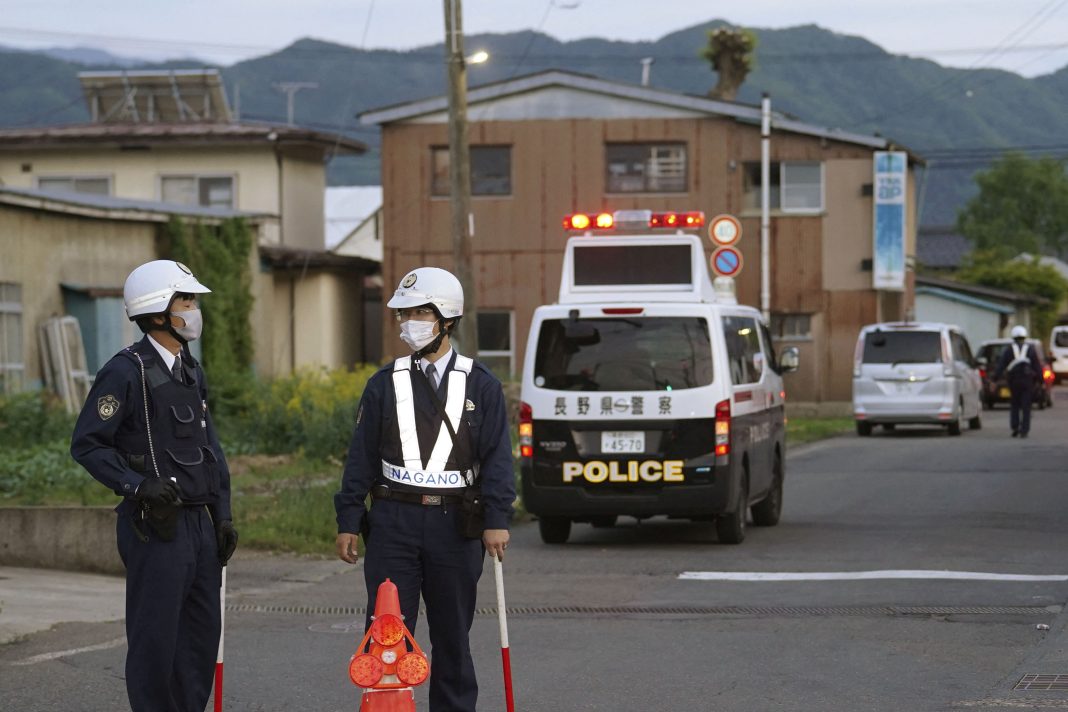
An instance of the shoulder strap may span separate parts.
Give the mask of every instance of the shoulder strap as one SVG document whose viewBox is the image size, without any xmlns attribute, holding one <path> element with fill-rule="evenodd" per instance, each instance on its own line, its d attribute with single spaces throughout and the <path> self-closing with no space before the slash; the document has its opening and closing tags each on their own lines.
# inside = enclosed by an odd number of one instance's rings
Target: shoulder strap
<svg viewBox="0 0 1068 712">
<path fill-rule="evenodd" d="M 394 386 L 396 405 L 395 404 L 402 450 L 405 467 L 412 469 L 422 469 L 422 461 L 415 421 L 414 398 L 410 373 L 412 360 L 410 356 L 397 359 L 394 363 L 392 378 Z"/>
</svg>

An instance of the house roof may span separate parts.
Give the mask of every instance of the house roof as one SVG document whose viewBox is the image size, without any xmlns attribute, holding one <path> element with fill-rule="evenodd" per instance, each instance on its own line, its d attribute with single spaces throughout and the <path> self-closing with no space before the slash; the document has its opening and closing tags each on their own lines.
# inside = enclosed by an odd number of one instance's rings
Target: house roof
<svg viewBox="0 0 1068 712">
<path fill-rule="evenodd" d="M 328 250 L 332 250 L 342 242 L 369 217 L 383 206 L 383 191 L 381 186 L 339 186 L 326 188 L 324 204 L 325 218 L 325 244 Z"/>
<path fill-rule="evenodd" d="M 107 195 L 5 187 L 0 187 L 0 205 L 6 205 L 88 217 L 151 222 L 166 222 L 173 216 L 189 217 L 211 222 L 240 217 L 255 221 L 272 216 L 268 214 L 240 211 L 228 208 L 193 205 L 183 205 L 130 199 Z"/>
<path fill-rule="evenodd" d="M 982 299 L 960 291 L 939 287 L 923 286 L 917 285 L 915 292 L 916 296 L 925 295 L 934 296 L 958 303 L 1001 314 L 1008 315 L 1014 314 L 1016 310 L 1013 306 Z"/>
<path fill-rule="evenodd" d="M 381 266 L 378 262 L 360 257 L 336 254 L 322 250 L 318 250 L 277 246 L 260 246 L 260 252 L 262 260 L 274 269 L 302 271 L 311 268 L 320 268 L 358 272 L 365 274 L 373 274 L 380 272 Z"/>
<path fill-rule="evenodd" d="M 917 261 L 921 266 L 938 269 L 955 269 L 960 267 L 964 259 L 973 249 L 973 243 L 951 226 L 938 226 L 934 227 L 919 228 L 917 238 Z"/>
<path fill-rule="evenodd" d="M 914 280 L 918 291 L 922 287 L 947 290 L 981 299 L 996 300 L 1021 305 L 1030 305 L 1048 303 L 1046 299 L 1033 295 L 979 285 L 967 284 L 952 280 L 934 277 L 917 275 Z"/>
<path fill-rule="evenodd" d="M 348 137 L 295 126 L 245 122 L 219 123 L 95 123 L 40 127 L 0 128 L 0 151 L 35 149 L 62 149 L 91 146 L 110 146 L 127 148 L 138 145 L 251 144 L 307 145 L 332 153 L 346 154 L 365 153 L 366 145 Z"/>
<path fill-rule="evenodd" d="M 598 78 L 590 75 L 561 70 L 547 70 L 540 72 L 471 88 L 467 93 L 468 106 L 550 88 L 561 87 L 619 99 L 626 99 L 711 116 L 726 116 L 745 123 L 756 124 L 761 123 L 761 110 L 759 106 L 721 100 Z M 806 124 L 780 112 L 772 112 L 772 129 L 867 146 L 877 150 L 891 148 L 891 142 L 882 137 L 849 132 Z M 383 125 L 416 119 L 448 110 L 448 101 L 446 95 L 386 106 L 358 114 L 362 123 Z"/>
</svg>

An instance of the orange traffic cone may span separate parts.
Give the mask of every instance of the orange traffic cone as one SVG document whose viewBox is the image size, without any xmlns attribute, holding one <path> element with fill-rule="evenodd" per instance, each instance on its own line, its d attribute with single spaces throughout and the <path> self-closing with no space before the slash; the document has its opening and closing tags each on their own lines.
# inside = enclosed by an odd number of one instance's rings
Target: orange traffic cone
<svg viewBox="0 0 1068 712">
<path fill-rule="evenodd" d="M 414 686 L 424 683 L 430 672 L 429 661 L 403 622 L 396 585 L 387 578 L 379 587 L 371 626 L 366 632 L 349 664 L 350 679 L 363 690 L 359 712 L 415 712 Z"/>
</svg>

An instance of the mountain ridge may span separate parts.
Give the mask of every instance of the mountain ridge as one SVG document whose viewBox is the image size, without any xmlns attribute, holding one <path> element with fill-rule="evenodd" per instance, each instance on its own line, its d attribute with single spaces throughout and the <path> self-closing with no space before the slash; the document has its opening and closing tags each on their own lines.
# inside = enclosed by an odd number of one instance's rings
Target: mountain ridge
<svg viewBox="0 0 1068 712">
<path fill-rule="evenodd" d="M 952 224 L 956 209 L 975 191 L 970 177 L 999 151 L 1015 147 L 1034 153 L 1068 154 L 1068 126 L 1060 119 L 1068 110 L 1068 67 L 1030 79 L 1004 70 L 947 68 L 927 59 L 895 55 L 863 37 L 832 32 L 812 23 L 777 30 L 753 29 L 758 38 L 755 66 L 739 92 L 739 102 L 757 104 L 763 92 L 770 93 L 774 108 L 810 124 L 864 134 L 878 133 L 931 158 L 924 194 L 924 224 Z M 296 97 L 296 123 L 352 135 L 370 146 L 369 156 L 337 159 L 329 166 L 332 184 L 378 182 L 378 128 L 361 126 L 354 116 L 369 109 L 444 94 L 445 66 L 442 44 L 429 44 L 406 50 L 356 48 L 325 40 L 304 37 L 279 50 L 220 68 L 232 106 L 239 103 L 243 119 L 285 121 L 286 98 L 272 86 L 282 81 L 317 81 L 320 88 L 301 92 Z M 643 57 L 652 57 L 651 87 L 703 95 L 715 84 L 715 74 L 699 55 L 710 29 L 731 24 L 713 20 L 666 34 L 655 41 L 631 42 L 594 37 L 565 41 L 531 30 L 465 36 L 465 48 L 489 50 L 491 62 L 468 68 L 468 85 L 475 86 L 550 69 L 564 69 L 638 85 Z M 0 49 L 0 125 L 40 125 L 88 120 L 75 74 L 88 67 L 79 63 Z M 185 68 L 210 66 L 196 59 L 139 65 L 135 68 Z"/>
</svg>

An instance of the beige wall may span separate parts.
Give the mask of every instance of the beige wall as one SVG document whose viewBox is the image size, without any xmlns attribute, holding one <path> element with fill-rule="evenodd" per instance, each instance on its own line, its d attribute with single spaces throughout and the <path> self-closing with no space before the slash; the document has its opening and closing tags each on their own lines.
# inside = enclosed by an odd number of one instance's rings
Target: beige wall
<svg viewBox="0 0 1068 712">
<path fill-rule="evenodd" d="M 46 318 L 66 314 L 60 284 L 65 283 L 108 288 L 121 288 L 129 272 L 138 265 L 156 258 L 156 224 L 82 218 L 0 205 L 0 281 L 20 284 L 22 288 L 23 314 L 22 325 L 26 384 L 31 385 L 43 381 L 37 337 L 39 326 Z"/>
<path fill-rule="evenodd" d="M 112 195 L 133 199 L 160 201 L 160 176 L 169 175 L 235 176 L 236 209 L 247 211 L 260 211 L 275 214 L 279 211 L 277 168 L 273 152 L 262 148 L 226 147 L 209 147 L 153 148 L 142 151 L 123 151 L 113 148 L 26 151 L 0 153 L 0 182 L 7 187 L 37 188 L 37 178 L 59 176 L 98 176 L 110 178 Z"/>
<path fill-rule="evenodd" d="M 307 273 L 278 271 L 273 273 L 273 299 L 275 318 L 272 337 L 273 342 L 272 355 L 275 365 L 275 373 L 287 372 L 291 367 L 299 368 L 324 366 L 331 368 L 350 366 L 358 362 L 362 354 L 363 309 L 362 280 L 347 274 L 312 268 Z M 291 308 L 294 318 L 290 322 Z"/>
<path fill-rule="evenodd" d="M 283 201 L 281 218 L 282 222 L 281 242 L 288 247 L 325 250 L 324 198 L 326 185 L 324 164 L 319 153 L 314 156 L 301 155 L 287 155 L 282 158 L 282 187 Z"/>
</svg>

